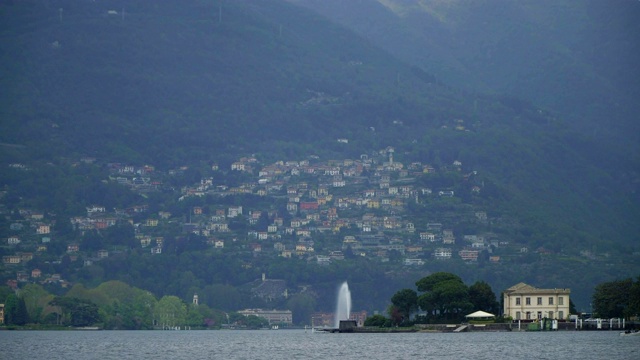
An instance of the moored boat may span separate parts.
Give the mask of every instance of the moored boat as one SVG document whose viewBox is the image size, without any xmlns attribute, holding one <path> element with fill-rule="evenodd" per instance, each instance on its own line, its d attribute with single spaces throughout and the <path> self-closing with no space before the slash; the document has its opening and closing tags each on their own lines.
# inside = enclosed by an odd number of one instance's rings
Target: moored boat
<svg viewBox="0 0 640 360">
<path fill-rule="evenodd" d="M 621 336 L 640 336 L 640 331 L 638 330 L 627 330 L 625 331 L 620 333 Z"/>
</svg>

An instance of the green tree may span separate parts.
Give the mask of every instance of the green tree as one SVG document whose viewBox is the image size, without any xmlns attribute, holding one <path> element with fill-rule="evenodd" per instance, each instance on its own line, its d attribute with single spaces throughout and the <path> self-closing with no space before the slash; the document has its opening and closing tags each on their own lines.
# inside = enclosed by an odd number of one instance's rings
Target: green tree
<svg viewBox="0 0 640 360">
<path fill-rule="evenodd" d="M 388 313 L 390 319 L 390 323 L 395 326 L 397 326 L 401 324 L 403 319 L 403 317 L 401 313 L 397 307 L 393 305 L 389 305 L 387 309 L 387 315 Z"/>
<path fill-rule="evenodd" d="M 135 296 L 132 302 L 132 315 L 135 326 L 136 325 L 135 329 L 152 329 L 153 325 L 153 310 L 157 302 L 156 298 L 148 291 L 141 290 L 137 289 L 139 290 Z"/>
<path fill-rule="evenodd" d="M 364 323 L 365 326 L 378 327 L 384 327 L 390 321 L 384 316 L 379 314 L 375 314 L 367 318 Z"/>
<path fill-rule="evenodd" d="M 421 292 L 425 292 L 432 291 L 433 287 L 438 284 L 445 281 L 449 281 L 449 280 L 462 282 L 461 278 L 455 274 L 444 272 L 437 272 L 422 278 L 416 282 L 417 289 Z"/>
<path fill-rule="evenodd" d="M 147 293 L 146 292 L 131 286 L 121 281 L 108 281 L 101 284 L 94 289 L 89 290 L 85 296 L 100 305 L 104 305 L 109 304 L 116 300 L 123 303 L 129 304 L 133 303 L 136 298 L 137 297 Z"/>
<path fill-rule="evenodd" d="M 112 330 L 135 329 L 132 320 L 131 311 L 130 307 L 126 304 L 122 304 L 117 301 L 113 301 L 113 303 L 109 305 L 103 305 L 100 309 L 104 319 L 104 328 Z"/>
<path fill-rule="evenodd" d="M 5 300 L 4 317 L 4 323 L 8 325 L 13 325 L 15 322 L 15 316 L 16 316 L 18 297 L 12 293 L 7 296 Z"/>
<path fill-rule="evenodd" d="M 17 307 L 15 317 L 15 324 L 18 325 L 24 325 L 28 323 L 29 321 L 29 316 L 24 298 L 22 297 L 18 297 Z"/>
<path fill-rule="evenodd" d="M 636 280 L 631 287 L 630 292 L 630 297 L 629 306 L 627 310 L 626 315 L 628 317 L 636 316 L 640 315 L 640 275 Z"/>
<path fill-rule="evenodd" d="M 72 297 L 68 297 L 56 297 L 48 303 L 53 306 L 57 306 L 61 308 L 63 315 L 64 323 L 74 326 L 87 326 L 92 325 L 100 321 L 101 319 L 98 306 L 96 304 L 89 300 Z"/>
<path fill-rule="evenodd" d="M 598 284 L 595 288 L 592 301 L 594 312 L 598 317 L 607 318 L 616 318 L 628 316 L 632 299 L 631 298 L 633 283 L 632 279 L 630 278 L 623 280 L 619 280 Z"/>
<path fill-rule="evenodd" d="M 0 286 L 0 303 L 5 303 L 7 298 L 9 295 L 14 293 L 12 289 L 7 286 Z"/>
<path fill-rule="evenodd" d="M 33 323 L 40 323 L 43 319 L 43 313 L 46 306 L 54 297 L 39 284 L 28 284 L 20 290 L 20 297 L 23 298 L 26 306 L 29 318 Z"/>
<path fill-rule="evenodd" d="M 25 325 L 28 321 L 28 314 L 25 302 L 23 298 L 19 297 L 14 294 L 10 294 L 7 298 L 5 304 L 5 324 L 12 325 Z"/>
<path fill-rule="evenodd" d="M 427 312 L 429 317 L 447 320 L 461 320 L 465 313 L 471 310 L 473 306 L 469 299 L 469 295 L 467 287 L 458 276 L 450 273 L 438 272 L 423 278 L 416 282 L 419 291 L 425 291 L 418 299 L 418 304 L 420 308 Z"/>
<path fill-rule="evenodd" d="M 187 307 L 187 311 L 185 319 L 185 325 L 192 327 L 202 327 L 204 323 L 204 316 L 202 312 L 198 311 L 201 306 L 207 306 L 205 305 L 197 305 L 191 304 Z"/>
<path fill-rule="evenodd" d="M 210 308 L 205 304 L 200 304 L 196 306 L 191 305 L 188 312 L 187 319 L 190 326 L 203 327 L 212 327 L 218 325 L 222 323 L 222 319 L 223 313 L 217 313 Z M 193 314 L 197 312 L 197 315 Z"/>
<path fill-rule="evenodd" d="M 151 293 L 131 286 L 121 281 L 109 281 L 101 284 L 95 288 L 89 290 L 80 284 L 76 284 L 66 295 L 68 297 L 75 297 L 91 301 L 99 306 L 104 322 L 105 329 L 151 329 L 153 326 L 153 310 L 157 301 Z"/>
<path fill-rule="evenodd" d="M 489 284 L 483 281 L 478 281 L 469 287 L 469 300 L 473 305 L 473 310 L 480 310 L 494 314 L 498 314 L 500 310 L 499 305 L 496 299 L 496 296 Z"/>
<path fill-rule="evenodd" d="M 397 292 L 392 296 L 391 300 L 392 304 L 396 307 L 402 316 L 402 323 L 410 321 L 410 315 L 418 306 L 417 302 L 418 298 L 416 291 L 409 289 L 402 289 Z"/>
<path fill-rule="evenodd" d="M 163 296 L 157 303 L 154 308 L 154 318 L 157 324 L 158 325 L 164 327 L 173 327 L 184 326 L 186 322 L 187 309 L 185 304 L 177 296 Z"/>
</svg>

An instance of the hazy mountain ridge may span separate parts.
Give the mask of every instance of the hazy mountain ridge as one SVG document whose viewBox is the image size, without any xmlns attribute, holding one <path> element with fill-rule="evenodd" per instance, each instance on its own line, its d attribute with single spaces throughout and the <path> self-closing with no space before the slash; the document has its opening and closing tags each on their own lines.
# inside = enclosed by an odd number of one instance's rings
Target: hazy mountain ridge
<svg viewBox="0 0 640 360">
<path fill-rule="evenodd" d="M 434 74 L 441 80 L 455 86 L 475 91 L 510 94 L 559 111 L 585 133 L 608 140 L 621 140 L 636 150 L 639 142 L 636 116 L 640 89 L 629 74 L 636 73 L 635 66 L 640 52 L 633 36 L 639 31 L 636 19 L 640 13 L 640 4 L 635 1 L 606 2 L 600 1 L 570 2 L 544 1 L 418 1 L 370 0 L 345 2 L 333 1 L 295 0 L 295 2 L 308 7 L 350 28 L 401 58 Z"/>
<path fill-rule="evenodd" d="M 264 134 L 263 129 L 275 124 L 285 131 L 268 133 L 275 138 L 286 139 L 334 138 L 345 133 L 332 126 L 322 126 L 312 119 L 317 116 L 300 105 L 322 93 L 329 99 L 354 98 L 369 103 L 376 101 L 373 97 L 395 89 L 380 88 L 381 81 L 396 82 L 398 62 L 386 71 L 380 61 L 395 61 L 366 44 L 329 50 L 332 45 L 326 38 L 346 37 L 356 44 L 356 37 L 329 28 L 318 35 L 306 28 L 286 26 L 286 13 L 280 15 L 283 24 L 258 12 L 280 3 L 224 3 L 220 22 L 213 6 L 208 4 L 206 11 L 192 12 L 182 17 L 165 4 L 166 9 L 128 2 L 124 17 L 108 14 L 107 10 L 118 6 L 89 3 L 64 11 L 60 21 L 54 4 L 40 20 L 41 25 L 35 33 L 27 32 L 19 37 L 7 38 L 7 43 L 13 43 L 16 57 L 25 56 L 20 68 L 6 75 L 8 79 L 22 73 L 4 99 L 14 109 L 22 104 L 29 109 L 30 123 L 46 122 L 34 128 L 55 128 L 57 132 L 74 131 L 61 135 L 87 151 L 100 152 L 102 147 L 114 144 L 100 144 L 101 138 L 121 138 L 126 147 L 135 143 L 153 146 L 153 141 L 145 138 L 150 134 L 166 139 L 165 143 L 175 143 L 175 127 L 183 124 L 198 152 L 214 143 L 219 147 L 237 146 L 224 141 L 231 133 L 241 133 L 249 137 Z M 10 126 L 15 130 L 13 139 L 33 139 L 33 128 L 26 134 L 18 133 L 25 126 Z M 69 128 L 85 122 L 81 133 Z M 333 117 L 324 116 L 323 121 L 345 116 L 338 111 Z M 217 131 L 211 132 L 207 124 L 214 120 Z M 362 126 L 349 131 L 362 132 Z M 163 153 L 158 149 L 147 154 Z M 300 19 L 307 25 L 312 20 Z M 78 143 L 88 138 L 90 143 Z"/>
</svg>

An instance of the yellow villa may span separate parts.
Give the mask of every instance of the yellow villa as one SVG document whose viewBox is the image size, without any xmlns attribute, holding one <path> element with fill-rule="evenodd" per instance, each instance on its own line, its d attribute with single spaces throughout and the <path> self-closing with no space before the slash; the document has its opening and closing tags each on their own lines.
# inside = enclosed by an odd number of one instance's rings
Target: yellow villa
<svg viewBox="0 0 640 360">
<path fill-rule="evenodd" d="M 509 288 L 503 292 L 504 308 L 504 317 L 508 316 L 515 320 L 538 320 L 543 318 L 556 319 L 565 319 L 570 315 L 569 308 L 570 298 L 569 300 L 570 289 L 540 289 L 521 282 Z"/>
</svg>

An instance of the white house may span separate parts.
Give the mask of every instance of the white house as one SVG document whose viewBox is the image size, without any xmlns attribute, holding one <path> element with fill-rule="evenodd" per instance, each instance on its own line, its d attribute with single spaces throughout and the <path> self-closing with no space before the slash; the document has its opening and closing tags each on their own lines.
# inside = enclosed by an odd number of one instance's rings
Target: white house
<svg viewBox="0 0 640 360">
<path fill-rule="evenodd" d="M 7 243 L 10 245 L 15 245 L 20 243 L 21 241 L 18 236 L 11 236 L 7 239 Z"/>
</svg>

